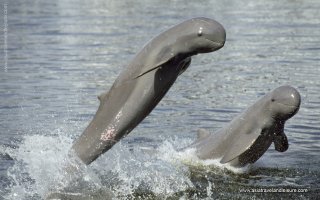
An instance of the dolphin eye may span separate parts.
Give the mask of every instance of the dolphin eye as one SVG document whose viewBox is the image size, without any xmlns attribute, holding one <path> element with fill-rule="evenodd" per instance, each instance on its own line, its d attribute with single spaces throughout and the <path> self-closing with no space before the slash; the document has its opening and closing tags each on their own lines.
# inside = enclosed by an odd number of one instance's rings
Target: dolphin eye
<svg viewBox="0 0 320 200">
<path fill-rule="evenodd" d="M 200 26 L 198 33 L 197 34 L 198 36 L 202 36 L 203 32 L 203 28 L 201 27 Z"/>
<path fill-rule="evenodd" d="M 276 100 L 273 98 L 272 97 L 271 102 L 274 102 Z"/>
</svg>

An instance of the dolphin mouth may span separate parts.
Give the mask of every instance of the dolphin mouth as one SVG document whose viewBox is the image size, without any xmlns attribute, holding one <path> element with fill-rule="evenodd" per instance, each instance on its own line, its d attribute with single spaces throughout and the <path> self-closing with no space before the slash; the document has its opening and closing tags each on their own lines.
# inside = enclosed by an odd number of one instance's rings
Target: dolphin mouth
<svg viewBox="0 0 320 200">
<path fill-rule="evenodd" d="M 288 118 L 290 118 L 294 115 L 299 111 L 300 107 L 299 105 L 291 105 L 278 102 L 276 102 L 277 104 L 288 107 L 289 109 L 290 107 L 291 112 L 286 113 L 291 117 Z"/>
<path fill-rule="evenodd" d="M 197 53 L 195 54 L 202 53 L 207 53 L 216 51 L 220 49 L 224 46 L 225 42 L 215 41 L 209 40 L 211 39 L 206 39 L 210 45 L 209 47 L 205 47 L 198 49 L 197 48 Z"/>
<path fill-rule="evenodd" d="M 275 103 L 288 107 L 293 108 L 298 108 L 299 106 L 287 104 L 278 102 Z"/>
<path fill-rule="evenodd" d="M 217 45 L 218 46 L 214 49 L 215 51 L 221 49 L 224 45 L 224 43 L 216 43 Z"/>
<path fill-rule="evenodd" d="M 207 39 L 210 43 L 214 45 L 216 47 L 212 47 L 216 50 L 217 50 L 223 47 L 225 43 L 225 41 L 220 42 L 222 41 L 214 41 Z"/>
</svg>

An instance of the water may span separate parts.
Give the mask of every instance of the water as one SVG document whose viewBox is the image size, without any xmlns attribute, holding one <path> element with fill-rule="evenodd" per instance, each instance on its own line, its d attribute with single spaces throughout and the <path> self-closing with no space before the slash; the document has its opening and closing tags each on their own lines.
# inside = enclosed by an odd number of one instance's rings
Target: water
<svg viewBox="0 0 320 200">
<path fill-rule="evenodd" d="M 315 199 L 320 191 L 319 151 L 320 147 L 320 47 L 320 4 L 317 0 L 303 1 L 216 1 L 205 0 L 200 2 L 172 1 L 81 1 L 7 1 L 1 0 L 1 27 L 5 26 L 7 16 L 8 32 L 1 31 L 0 108 L 0 199 L 43 199 L 47 193 L 62 190 L 68 194 L 60 198 L 89 199 L 108 199 L 111 194 L 117 199 Z M 109 88 L 121 70 L 145 43 L 160 32 L 175 24 L 194 16 L 204 16 L 216 19 L 223 24 L 227 32 L 227 40 L 224 48 L 214 53 L 194 57 L 190 68 L 181 75 L 165 97 L 150 115 L 126 138 L 88 167 L 81 166 L 76 174 L 66 173 L 68 162 L 65 158 L 73 140 L 79 136 L 92 118 L 98 106 L 97 95 Z M 271 147 L 258 162 L 249 168 L 237 170 L 226 166 L 220 166 L 217 161 L 199 161 L 189 153 L 183 154 L 175 150 L 192 143 L 198 128 L 207 128 L 212 132 L 221 127 L 263 94 L 285 83 L 296 87 L 302 95 L 301 108 L 297 115 L 286 123 L 285 130 L 289 140 L 289 150 L 284 153 L 277 152 Z M 290 192 L 258 192 L 263 189 L 286 190 Z M 8 53 L 7 69 L 5 69 L 5 49 Z M 7 34 L 7 50 L 4 41 Z M 8 15 L 5 17 L 5 3 Z"/>
</svg>

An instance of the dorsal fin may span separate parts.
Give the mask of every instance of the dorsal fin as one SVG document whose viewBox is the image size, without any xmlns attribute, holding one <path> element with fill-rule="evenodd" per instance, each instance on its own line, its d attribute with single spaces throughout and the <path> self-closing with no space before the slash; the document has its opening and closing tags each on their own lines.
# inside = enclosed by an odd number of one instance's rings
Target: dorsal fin
<svg viewBox="0 0 320 200">
<path fill-rule="evenodd" d="M 206 130 L 201 128 L 201 130 L 200 128 L 197 132 L 197 139 L 199 140 L 209 136 L 210 134 L 210 132 Z"/>
<path fill-rule="evenodd" d="M 104 92 L 97 96 L 97 97 L 101 103 L 108 94 L 108 92 Z"/>
</svg>

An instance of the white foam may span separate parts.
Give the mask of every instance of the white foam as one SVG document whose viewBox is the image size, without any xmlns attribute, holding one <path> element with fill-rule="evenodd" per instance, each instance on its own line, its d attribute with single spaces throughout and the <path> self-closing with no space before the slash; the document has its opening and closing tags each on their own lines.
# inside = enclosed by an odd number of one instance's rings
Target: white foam
<svg viewBox="0 0 320 200">
<path fill-rule="evenodd" d="M 62 191 L 67 194 L 72 191 L 74 195 L 82 191 L 89 191 L 88 196 L 92 196 L 102 190 L 112 189 L 118 200 L 125 196 L 132 195 L 135 191 L 141 189 L 159 196 L 166 197 L 180 191 L 184 191 L 193 186 L 188 176 L 188 168 L 181 163 L 172 164 L 154 154 L 145 154 L 138 146 L 130 150 L 125 143 L 119 143 L 90 166 L 86 166 L 70 155 L 69 151 L 74 141 L 64 133 L 57 131 L 60 133 L 48 136 L 40 135 L 30 135 L 24 136 L 22 141 L 17 149 L 12 149 L 8 148 L 6 151 L 15 161 L 14 165 L 8 170 L 8 175 L 11 180 L 10 194 L 6 195 L 8 199 L 28 199 L 31 197 L 37 197 L 45 198 L 48 194 Z"/>
<path fill-rule="evenodd" d="M 159 149 L 163 158 L 171 162 L 177 162 L 178 160 L 185 164 L 197 167 L 209 166 L 213 166 L 222 169 L 226 169 L 232 172 L 237 174 L 248 173 L 250 170 L 252 166 L 250 164 L 240 168 L 238 167 L 231 166 L 229 163 L 223 164 L 220 163 L 221 158 L 214 159 L 210 159 L 202 160 L 197 157 L 196 153 L 196 149 L 192 148 L 188 148 L 182 151 L 176 151 L 171 142 L 164 142 L 162 146 Z"/>
<path fill-rule="evenodd" d="M 144 190 L 147 192 L 151 192 L 156 195 L 164 197 L 169 196 L 179 191 L 184 191 L 188 188 L 192 187 L 192 184 L 188 176 L 188 168 L 181 164 L 178 166 L 163 160 L 156 154 L 145 154 L 145 148 L 134 147 L 131 151 L 122 143 L 120 143 L 113 149 L 109 151 L 93 165 L 96 167 L 103 166 L 107 167 L 98 173 L 107 174 L 109 170 L 113 172 L 113 174 L 117 174 L 117 181 L 121 183 L 113 186 L 116 196 L 130 195 L 134 193 L 135 189 Z"/>
<path fill-rule="evenodd" d="M 82 193 L 82 198 L 86 195 L 90 198 L 98 193 L 104 193 L 100 190 L 107 191 L 112 190 L 116 199 L 125 199 L 129 196 L 134 194 L 137 190 L 143 193 L 150 193 L 161 198 L 167 198 L 179 192 L 183 192 L 194 187 L 190 179 L 190 166 L 200 167 L 213 166 L 223 169 L 227 169 L 235 173 L 243 173 L 247 171 L 247 168 L 235 168 L 231 166 L 221 164 L 218 159 L 212 160 L 201 160 L 197 158 L 194 149 L 187 149 L 184 151 L 177 151 L 176 148 L 180 148 L 186 145 L 192 141 L 177 139 L 170 141 L 164 141 L 158 148 L 145 154 L 146 147 L 142 147 L 138 144 L 131 148 L 124 142 L 119 142 L 110 150 L 103 155 L 89 166 L 83 164 L 77 159 L 70 157 L 70 149 L 74 140 L 63 132 L 56 130 L 57 134 L 47 136 L 39 135 L 32 135 L 24 136 L 22 141 L 17 149 L 12 149 L 8 148 L 6 151 L 15 161 L 14 165 L 8 170 L 8 175 L 11 179 L 12 183 L 10 192 L 7 196 L 8 199 L 27 199 L 30 197 L 40 197 L 44 198 L 49 193 L 62 191 L 66 193 L 75 192 L 72 194 Z M 207 195 L 212 194 L 213 183 L 208 182 Z M 83 193 L 88 190 L 88 194 Z"/>
<path fill-rule="evenodd" d="M 61 134 L 49 135 L 30 135 L 24 136 L 22 142 L 17 149 L 11 149 L 7 148 L 7 153 L 14 159 L 15 163 L 8 171 L 8 175 L 11 179 L 11 185 L 10 192 L 7 196 L 8 199 L 28 199 L 32 197 L 45 198 L 49 193 L 56 192 L 62 192 L 69 189 L 77 192 L 77 190 L 81 192 L 83 185 L 86 185 L 86 189 L 93 191 L 103 188 L 94 173 L 77 159 L 70 157 L 69 151 L 73 142 L 71 138 L 58 131 Z"/>
<path fill-rule="evenodd" d="M 44 196 L 53 183 L 57 182 L 62 179 L 61 166 L 67 154 L 67 149 L 71 146 L 72 142 L 70 138 L 59 136 L 52 136 L 33 135 L 29 136 L 24 136 L 22 144 L 16 149 L 7 149 L 9 155 L 15 160 L 15 164 L 8 171 L 8 175 L 13 181 L 9 197 L 13 197 L 17 199 L 23 199 L 29 196 Z"/>
</svg>

